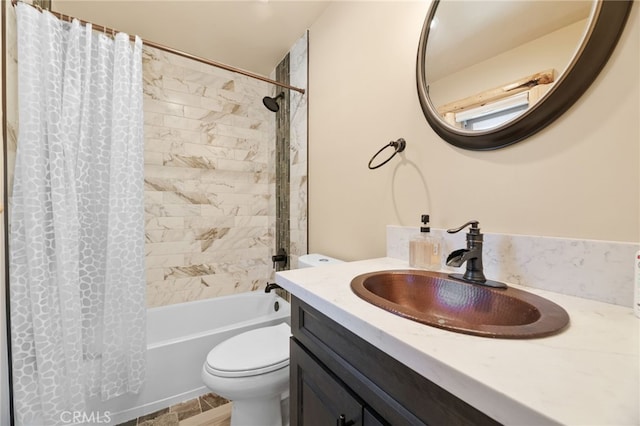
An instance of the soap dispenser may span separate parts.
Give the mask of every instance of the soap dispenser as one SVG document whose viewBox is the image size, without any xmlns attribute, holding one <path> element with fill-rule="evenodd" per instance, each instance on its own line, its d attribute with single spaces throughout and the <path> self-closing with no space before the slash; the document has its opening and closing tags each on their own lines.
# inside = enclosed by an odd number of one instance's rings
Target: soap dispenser
<svg viewBox="0 0 640 426">
<path fill-rule="evenodd" d="M 441 242 L 439 238 L 433 236 L 430 231 L 428 214 L 423 214 L 421 217 L 422 226 L 420 228 L 420 235 L 410 240 L 410 247 L 409 264 L 412 267 L 436 271 L 441 268 Z"/>
</svg>

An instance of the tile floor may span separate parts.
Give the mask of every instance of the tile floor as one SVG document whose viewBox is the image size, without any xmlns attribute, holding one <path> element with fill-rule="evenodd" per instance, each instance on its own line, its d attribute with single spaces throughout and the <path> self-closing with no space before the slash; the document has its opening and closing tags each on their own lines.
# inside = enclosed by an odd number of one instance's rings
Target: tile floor
<svg viewBox="0 0 640 426">
<path fill-rule="evenodd" d="M 122 423 L 117 426 L 229 426 L 231 407 L 231 403 L 227 400 L 213 393 L 209 393 L 198 398 L 192 399 L 135 419 Z"/>
</svg>

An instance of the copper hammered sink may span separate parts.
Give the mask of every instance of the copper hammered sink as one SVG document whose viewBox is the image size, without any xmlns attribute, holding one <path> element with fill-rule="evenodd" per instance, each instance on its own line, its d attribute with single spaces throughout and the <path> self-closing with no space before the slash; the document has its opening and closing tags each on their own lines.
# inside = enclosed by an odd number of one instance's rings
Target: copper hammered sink
<svg viewBox="0 0 640 426">
<path fill-rule="evenodd" d="M 510 287 L 506 289 L 495 289 L 450 278 L 447 274 L 420 270 L 391 270 L 369 273 L 357 276 L 351 282 L 351 287 L 355 294 L 372 304 L 397 315 L 428 325 L 461 333 L 498 338 L 522 339 L 548 336 L 563 330 L 569 323 L 569 317 L 566 311 L 558 305 L 539 296 Z"/>
</svg>

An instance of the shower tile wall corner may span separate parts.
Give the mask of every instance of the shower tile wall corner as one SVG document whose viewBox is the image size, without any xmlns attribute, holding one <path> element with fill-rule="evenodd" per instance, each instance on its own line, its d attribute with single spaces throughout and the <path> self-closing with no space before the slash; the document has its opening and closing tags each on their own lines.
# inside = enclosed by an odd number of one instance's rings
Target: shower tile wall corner
<svg viewBox="0 0 640 426">
<path fill-rule="evenodd" d="M 262 106 L 262 97 L 273 93 L 273 85 L 145 46 L 143 52 L 145 143 L 145 213 L 147 284 L 147 307 L 153 307 L 257 290 L 274 278 L 271 257 L 274 251 L 275 185 L 269 174 L 274 170 L 273 153 L 275 142 L 275 115 Z M 306 253 L 306 96 L 293 97 L 292 113 L 296 115 L 292 138 L 292 247 L 296 247 L 295 255 Z M 8 185 L 12 181 L 17 132 L 17 64 L 14 8 L 7 4 L 7 65 Z M 306 36 L 291 50 L 300 65 L 296 72 L 303 74 L 304 80 L 292 76 L 291 84 L 306 87 Z"/>
<path fill-rule="evenodd" d="M 307 148 L 308 144 L 307 101 L 307 95 L 291 90 L 290 103 L 290 227 L 290 250 L 291 264 L 293 268 L 297 267 L 297 260 L 299 256 L 308 253 L 307 223 L 307 214 L 307 175 L 308 165 Z M 308 57 L 308 33 L 305 33 L 294 45 L 290 51 L 290 85 L 307 89 L 308 75 L 307 61 Z"/>
</svg>

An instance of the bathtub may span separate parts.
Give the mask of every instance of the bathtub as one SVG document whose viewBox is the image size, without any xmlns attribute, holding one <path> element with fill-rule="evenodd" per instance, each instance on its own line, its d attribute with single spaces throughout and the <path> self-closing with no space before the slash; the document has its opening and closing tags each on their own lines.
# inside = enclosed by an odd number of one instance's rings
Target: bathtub
<svg viewBox="0 0 640 426">
<path fill-rule="evenodd" d="M 125 395 L 103 402 L 96 397 L 87 402 L 89 412 L 100 413 L 114 425 L 196 397 L 209 392 L 200 379 L 201 369 L 208 353 L 215 345 L 232 336 L 259 327 L 273 325 L 283 322 L 290 323 L 290 304 L 274 293 L 251 292 L 148 309 L 147 318 L 147 364 L 145 385 L 138 395 Z"/>
</svg>

